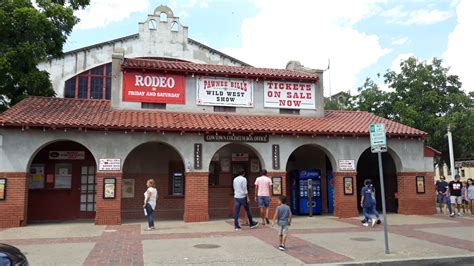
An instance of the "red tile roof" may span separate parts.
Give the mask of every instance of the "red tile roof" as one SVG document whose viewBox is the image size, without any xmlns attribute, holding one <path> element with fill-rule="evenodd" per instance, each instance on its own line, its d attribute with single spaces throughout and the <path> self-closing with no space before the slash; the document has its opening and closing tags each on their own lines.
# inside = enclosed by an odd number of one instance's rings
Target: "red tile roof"
<svg viewBox="0 0 474 266">
<path fill-rule="evenodd" d="M 297 80 L 318 82 L 319 78 L 317 74 L 314 74 L 302 72 L 283 69 L 279 69 L 259 68 L 247 66 L 230 66 L 206 64 L 198 64 L 186 62 L 180 62 L 146 59 L 137 59 L 125 58 L 122 64 L 122 69 L 147 70 L 165 71 L 170 72 L 177 73 L 205 75 L 236 77 L 249 78 L 274 79 Z"/>
<path fill-rule="evenodd" d="M 175 131 L 196 132 L 236 132 L 273 134 L 328 135 L 368 136 L 368 128 L 371 123 L 384 123 L 388 136 L 400 136 L 423 137 L 427 135 L 425 132 L 379 117 L 367 112 L 335 111 L 326 111 L 324 117 L 317 117 L 282 115 L 248 115 L 213 113 L 193 113 L 158 111 L 115 110 L 111 108 L 110 101 L 101 100 L 72 99 L 37 97 L 28 97 L 7 111 L 0 115 L 0 127 L 41 127 L 64 128 L 79 128 L 117 130 Z"/>
</svg>

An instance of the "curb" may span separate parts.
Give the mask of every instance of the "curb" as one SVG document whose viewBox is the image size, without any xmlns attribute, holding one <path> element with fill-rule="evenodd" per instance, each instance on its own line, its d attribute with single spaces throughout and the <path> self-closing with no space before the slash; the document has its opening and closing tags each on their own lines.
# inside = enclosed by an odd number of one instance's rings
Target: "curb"
<svg viewBox="0 0 474 266">
<path fill-rule="evenodd" d="M 433 257 L 410 259 L 390 260 L 376 261 L 366 261 L 356 262 L 340 263 L 340 265 L 353 265 L 376 266 L 380 265 L 389 266 L 401 266 L 412 265 L 416 266 L 423 265 L 474 265 L 474 255 L 462 255 L 458 256 L 453 256 Z"/>
</svg>

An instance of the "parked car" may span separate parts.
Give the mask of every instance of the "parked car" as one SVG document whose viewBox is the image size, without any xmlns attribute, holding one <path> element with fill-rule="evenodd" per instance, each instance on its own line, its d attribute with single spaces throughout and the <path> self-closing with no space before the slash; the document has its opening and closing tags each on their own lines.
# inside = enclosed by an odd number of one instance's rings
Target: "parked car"
<svg viewBox="0 0 474 266">
<path fill-rule="evenodd" d="M 0 266 L 28 266 L 28 262 L 26 256 L 17 248 L 13 246 L 6 244 L 4 244 L 0 243 Z"/>
</svg>

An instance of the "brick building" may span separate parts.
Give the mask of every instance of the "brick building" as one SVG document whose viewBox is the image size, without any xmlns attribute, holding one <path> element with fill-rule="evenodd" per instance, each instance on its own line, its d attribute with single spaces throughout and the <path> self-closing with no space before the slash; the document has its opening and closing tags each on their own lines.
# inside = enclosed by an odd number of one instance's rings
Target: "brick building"
<svg viewBox="0 0 474 266">
<path fill-rule="evenodd" d="M 321 176 L 321 210 L 339 217 L 358 216 L 358 192 L 365 178 L 374 180 L 379 196 L 377 157 L 370 152 L 368 126 L 373 123 L 385 123 L 389 151 L 383 154 L 383 161 L 387 206 L 388 211 L 406 214 L 431 214 L 435 212 L 433 197 L 433 154 L 427 151 L 422 142 L 427 133 L 364 112 L 324 111 L 322 71 L 305 69 L 272 69 L 256 68 L 188 38 L 187 28 L 182 26 L 169 8 L 160 5 L 140 26 L 138 34 L 66 53 L 65 57 L 45 62 L 41 67 L 50 71 L 58 98 L 29 97 L 0 116 L 0 183 L 0 227 L 14 227 L 37 221 L 55 221 L 88 218 L 99 224 L 120 224 L 123 219 L 143 218 L 142 202 L 146 179 L 154 178 L 157 182 L 159 197 L 155 216 L 159 219 L 182 219 L 188 222 L 205 221 L 214 217 L 228 217 L 232 212 L 232 180 L 241 169 L 246 171 L 252 197 L 254 192 L 253 182 L 261 169 L 266 169 L 275 182 L 274 197 L 281 193 L 295 198 L 295 173 L 301 170 L 319 169 Z"/>
</svg>

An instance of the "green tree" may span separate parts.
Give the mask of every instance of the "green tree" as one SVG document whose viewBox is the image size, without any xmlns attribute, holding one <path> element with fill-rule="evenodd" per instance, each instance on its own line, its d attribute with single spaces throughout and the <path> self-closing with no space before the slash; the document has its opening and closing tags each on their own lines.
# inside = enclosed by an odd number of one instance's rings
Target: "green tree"
<svg viewBox="0 0 474 266">
<path fill-rule="evenodd" d="M 63 46 L 73 27 L 79 20 L 74 16 L 73 12 L 88 5 L 91 0 L 35 0 L 35 5 L 29 0 L 1 0 L 0 5 L 0 113 L 29 95 L 48 96 L 55 96 L 48 73 L 37 68 L 38 63 L 50 57 L 58 57 L 62 55 Z"/>
<path fill-rule="evenodd" d="M 400 73 L 389 70 L 383 75 L 385 83 L 391 92 L 382 92 L 375 83 L 368 78 L 364 85 L 359 89 L 360 95 L 354 100 L 353 109 L 358 110 L 365 110 L 387 118 L 424 131 L 429 134 L 425 143 L 439 150 L 443 153 L 441 160 L 449 163 L 449 154 L 446 136 L 447 125 L 450 125 L 453 133 L 454 150 L 456 158 L 474 157 L 474 138 L 472 133 L 474 129 L 474 117 L 472 109 L 472 94 L 468 95 L 461 90 L 461 83 L 457 75 L 449 75 L 448 68 L 442 66 L 442 60 L 436 58 L 430 63 L 424 62 L 412 57 L 400 63 L 401 69 Z"/>
</svg>

